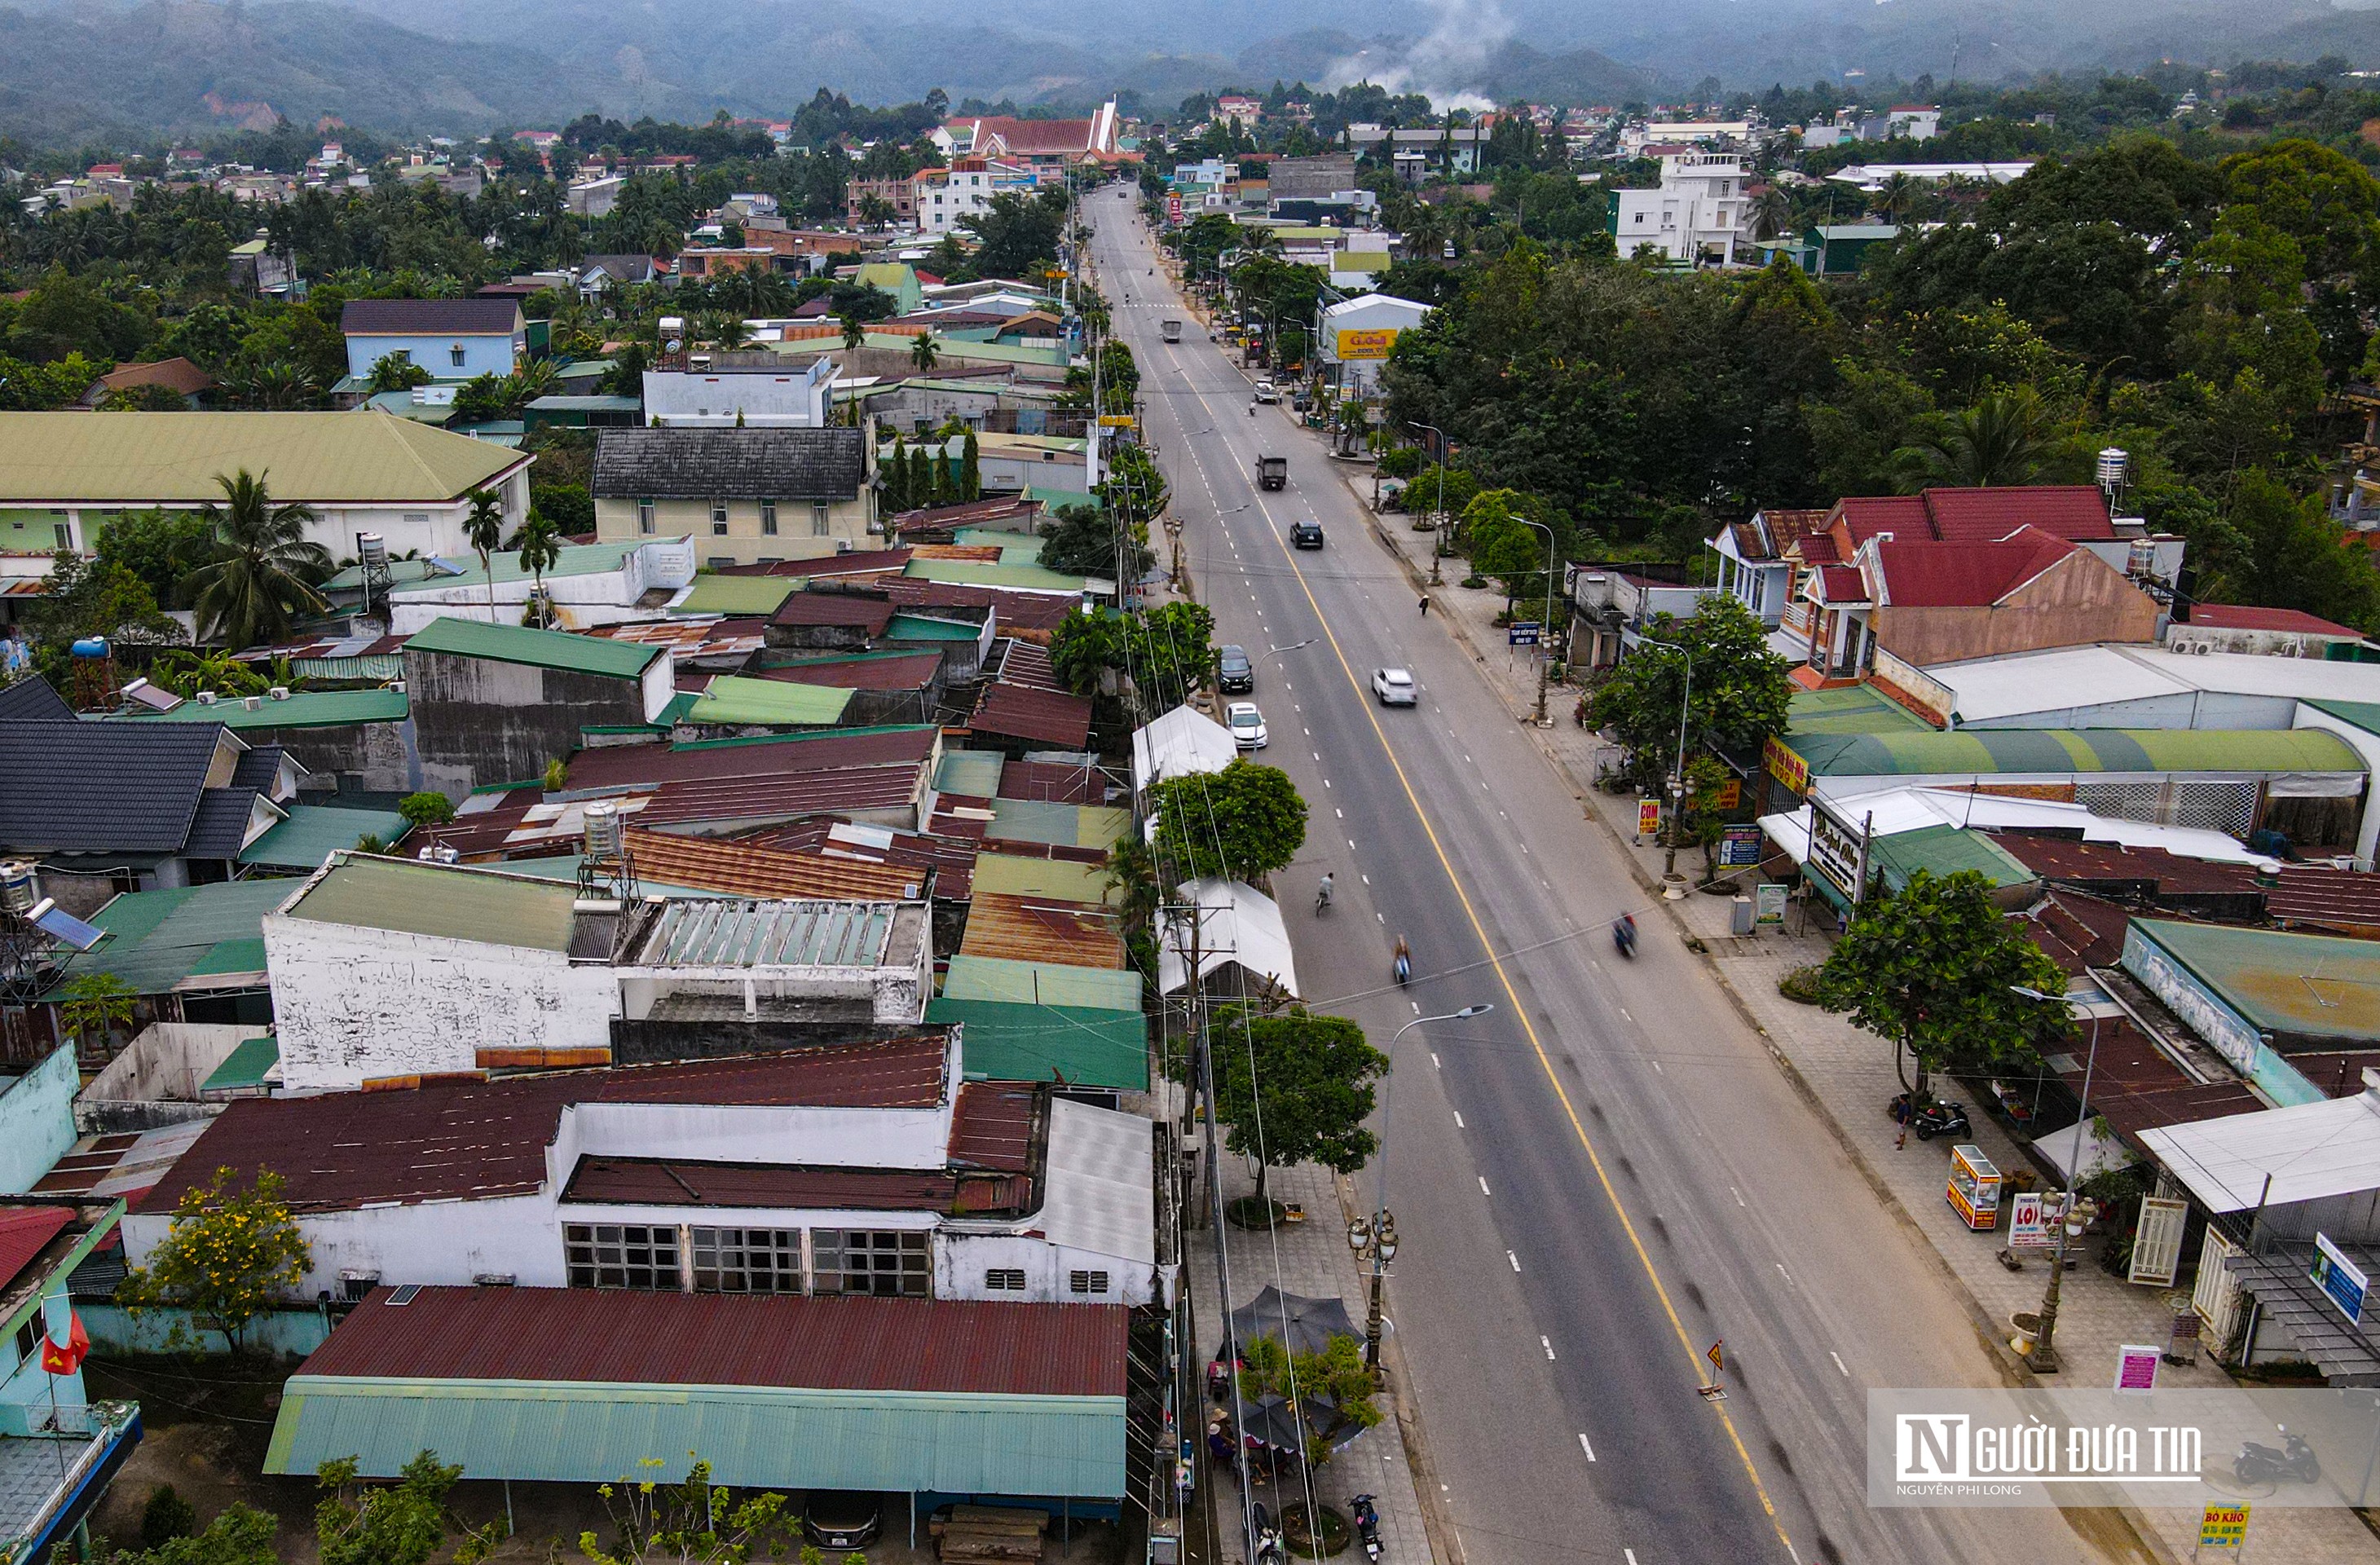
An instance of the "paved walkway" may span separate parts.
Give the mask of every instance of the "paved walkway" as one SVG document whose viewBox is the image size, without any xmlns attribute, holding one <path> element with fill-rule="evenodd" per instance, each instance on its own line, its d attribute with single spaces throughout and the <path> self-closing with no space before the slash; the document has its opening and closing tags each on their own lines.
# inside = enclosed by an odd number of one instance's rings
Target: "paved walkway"
<svg viewBox="0 0 2380 1565">
<path fill-rule="evenodd" d="M 1576 692 L 1557 690 L 1548 698 L 1549 723 L 1535 734 L 1550 758 L 1569 771 L 1593 816 L 1625 844 L 1645 900 L 1637 916 L 1645 937 L 1699 940 L 1717 975 L 1787 1072 L 1827 1114 L 1847 1151 L 1884 1200 L 1924 1235 L 1971 1304 L 1979 1335 L 1995 1345 L 2009 1385 L 2034 1379 L 2006 1344 L 2012 1312 L 2039 1310 L 2049 1271 L 2046 1260 L 2030 1260 L 2012 1273 L 1996 1258 L 2006 1236 L 1969 1231 L 1947 1202 L 1949 1143 L 1899 1142 L 1900 1128 L 1884 1110 L 1900 1086 L 1888 1045 L 1840 1017 L 1785 999 L 1777 981 L 1797 968 L 1822 962 L 1831 945 L 1831 920 L 1812 919 L 1808 929 L 1730 938 L 1730 898 L 1694 892 L 1669 903 L 1658 896 L 1664 850 L 1634 837 L 1638 798 L 1593 787 L 1598 770 L 1617 762 L 1616 750 L 1572 721 Z M 2176 1311 L 2189 1307 L 2188 1293 L 2127 1283 L 2097 1265 L 2097 1235 L 2062 1284 L 2057 1342 L 2066 1366 L 2058 1380 L 2076 1386 L 2111 1385 L 2121 1344 L 2168 1342 Z M 1466 644 L 1523 723 L 1535 713 L 1536 669 L 1529 649 L 1510 649 L 1493 620 L 1505 607 L 1500 589 L 1460 588 L 1461 562 L 1448 562 L 1444 586 L 1429 589 L 1439 619 Z M 2252 1556 L 2312 1562 L 2380 1559 L 2380 1544 L 2351 1511 L 2277 1510 L 2256 1514 Z M 1378 537 L 1400 555 L 1417 586 L 1427 580 L 1432 535 L 1413 530 L 1404 514 L 1378 517 Z M 2032 1166 L 1998 1125 L 1976 1110 L 1973 1140 L 2006 1172 Z M 2174 1559 L 2189 1558 L 2196 1512 L 2142 1512 Z M 2162 1384 L 2219 1388 L 2232 1383 L 2227 1373 L 2203 1355 L 2190 1366 L 2160 1365 Z M 1371 471 L 1351 467 L 1345 480 L 1361 500 L 1370 503 Z M 1680 854 L 1681 870 L 1699 880 L 1702 853 L 1691 847 Z"/>
<path fill-rule="evenodd" d="M 1301 1205 L 1306 1219 L 1277 1229 L 1273 1236 L 1227 1227 L 1232 1304 L 1243 1306 L 1269 1283 L 1306 1297 L 1340 1297 L 1360 1327 L 1366 1310 L 1367 1282 L 1346 1242 L 1346 1219 L 1338 1180 L 1318 1165 L 1274 1171 L 1269 1186 L 1275 1198 Z M 1385 1560 L 1406 1564 L 1437 1559 L 1402 1434 L 1418 1438 L 1406 1409 L 1390 1393 L 1378 1399 L 1387 1418 L 1357 1438 L 1312 1474 L 1315 1497 L 1352 1521 L 1350 1496 L 1370 1492 L 1379 1514 Z M 1212 1227 L 1203 1225 L 1195 1230 L 1187 1258 L 1198 1321 L 1197 1364 L 1201 1371 L 1219 1353 L 1222 1333 Z M 1196 1503 L 1212 1505 L 1218 1561 L 1244 1562 L 1240 1486 L 1229 1475 L 1210 1469 L 1212 1481 Z M 1305 1486 L 1293 1480 L 1278 1486 L 1259 1481 L 1256 1495 L 1278 1515 L 1285 1504 L 1303 1503 Z M 1243 1159 L 1226 1156 L 1223 1183 L 1226 1201 L 1254 1193 L 1255 1183 Z M 1384 1348 L 1384 1364 L 1392 1389 L 1402 1379 L 1392 1331 Z"/>
</svg>

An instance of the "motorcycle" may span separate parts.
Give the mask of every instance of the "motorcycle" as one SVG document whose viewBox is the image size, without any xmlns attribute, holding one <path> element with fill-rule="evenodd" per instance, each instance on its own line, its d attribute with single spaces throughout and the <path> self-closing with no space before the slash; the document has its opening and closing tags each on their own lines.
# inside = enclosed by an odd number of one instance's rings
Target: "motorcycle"
<svg viewBox="0 0 2380 1565">
<path fill-rule="evenodd" d="M 1888 1116 L 1910 1128 L 1922 1142 L 1937 1136 L 1972 1134 L 1972 1124 L 1961 1105 L 1952 1100 L 1938 1100 L 1912 1109 L 1908 1092 L 1895 1096 L 1888 1104 Z"/>
<path fill-rule="evenodd" d="M 1318 884 L 1315 910 L 1318 916 L 1324 913 L 1331 904 L 1333 892 L 1333 880 L 1327 875 Z"/>
<path fill-rule="evenodd" d="M 1395 980 L 1401 988 L 1408 984 L 1411 970 L 1409 955 L 1401 952 L 1395 955 L 1392 965 Z"/>
<path fill-rule="evenodd" d="M 1256 1541 L 1250 1565 L 1285 1565 L 1285 1558 L 1281 1533 L 1272 1523 L 1268 1508 L 1260 1500 L 1253 1504 L 1252 1512 Z"/>
<path fill-rule="evenodd" d="M 1375 1504 L 1375 1497 L 1368 1494 L 1353 1496 L 1350 1504 L 1367 1561 L 1378 1561 L 1382 1557 L 1382 1547 L 1379 1535 L 1379 1524 Z"/>
<path fill-rule="evenodd" d="M 1624 915 L 1613 927 L 1613 935 L 1616 951 L 1625 958 L 1633 960 L 1638 938 L 1633 916 Z"/>
<path fill-rule="evenodd" d="M 2286 1449 L 2279 1450 L 2253 1441 L 2244 1442 L 2233 1464 L 2234 1476 L 2242 1483 L 2287 1481 L 2312 1484 L 2320 1477 L 2318 1457 L 2301 1436 L 2283 1428 Z"/>
</svg>

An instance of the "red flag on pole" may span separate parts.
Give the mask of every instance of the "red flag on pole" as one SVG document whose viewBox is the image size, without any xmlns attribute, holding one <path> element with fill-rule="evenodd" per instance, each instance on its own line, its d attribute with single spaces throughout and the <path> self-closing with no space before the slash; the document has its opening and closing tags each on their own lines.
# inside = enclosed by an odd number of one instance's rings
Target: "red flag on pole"
<svg viewBox="0 0 2380 1565">
<path fill-rule="evenodd" d="M 43 1369 L 55 1377 L 74 1374 L 88 1354 L 90 1340 L 79 1315 L 70 1310 L 70 1328 L 67 1343 L 61 1345 L 44 1336 L 42 1361 Z"/>
</svg>

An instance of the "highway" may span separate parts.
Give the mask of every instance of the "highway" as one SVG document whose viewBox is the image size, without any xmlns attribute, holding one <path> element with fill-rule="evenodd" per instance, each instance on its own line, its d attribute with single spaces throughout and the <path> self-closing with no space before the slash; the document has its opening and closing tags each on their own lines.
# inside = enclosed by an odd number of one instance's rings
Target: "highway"
<svg viewBox="0 0 2380 1565">
<path fill-rule="evenodd" d="M 2145 1559 L 2104 1512 L 1870 1510 L 1864 1492 L 1867 1388 L 2000 1383 L 2000 1372 L 1925 1242 L 1885 1208 L 1712 978 L 1644 900 L 1619 854 L 1439 619 L 1427 617 L 1344 480 L 1348 473 L 1281 406 L 1249 411 L 1248 383 L 1168 286 L 1133 204 L 1112 188 L 1086 196 L 1093 274 L 1141 369 L 1147 429 L 1169 477 L 1192 577 L 1225 640 L 1261 659 L 1256 695 L 1271 730 L 1265 758 L 1291 773 L 1312 808 L 1300 860 L 1277 879 L 1308 1002 L 1358 1019 L 1378 1044 L 1416 1015 L 1492 1001 L 1492 1015 L 1408 1032 L 1387 1091 L 1383 1158 L 1357 1179 L 1367 1206 L 1384 1171 L 1402 1238 L 1390 1302 L 1460 1561 L 1717 1562 Z M 1367 696 L 1371 669 L 1410 667 L 1423 690 L 1416 709 L 1382 709 Z M 1609 920 L 1633 908 L 1647 936 L 1633 963 L 1614 954 Z M 1288 457 L 1288 489 L 1258 492 L 1252 473 L 1259 453 Z M 1706 1351 L 1723 1339 L 1728 1398 L 1705 1401 Z M 1309 517 L 1326 528 L 1324 551 L 1292 552 L 1287 528 Z M 1390 981 L 1390 949 L 1408 939 L 1416 976 L 1409 992 Z M 1311 915 L 1313 884 L 1329 869 L 1339 889 L 1331 912 Z M 1160 339 L 1166 317 L 1186 321 L 1180 345 Z"/>
</svg>

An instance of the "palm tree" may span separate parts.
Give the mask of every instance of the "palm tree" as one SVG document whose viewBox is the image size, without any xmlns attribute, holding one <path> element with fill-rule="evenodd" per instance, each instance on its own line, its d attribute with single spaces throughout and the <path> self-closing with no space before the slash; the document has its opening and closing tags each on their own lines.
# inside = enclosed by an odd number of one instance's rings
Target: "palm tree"
<svg viewBox="0 0 2380 1565">
<path fill-rule="evenodd" d="M 847 351 L 856 352 L 864 346 L 866 337 L 866 325 L 856 315 L 845 316 L 843 321 L 843 343 Z"/>
<path fill-rule="evenodd" d="M 557 527 L 533 506 L 515 541 L 518 549 L 521 566 L 532 574 L 539 625 L 550 628 L 550 616 L 542 587 L 542 572 L 558 563 L 561 541 Z"/>
<path fill-rule="evenodd" d="M 496 495 L 483 488 L 473 488 L 467 495 L 469 506 L 464 524 L 465 535 L 477 554 L 487 580 L 487 591 L 491 623 L 497 623 L 491 557 L 502 542 L 504 519 L 501 503 Z"/>
<path fill-rule="evenodd" d="M 1756 237 L 1772 238 L 1786 230 L 1791 216 L 1791 202 L 1783 190 L 1773 185 L 1767 186 L 1755 200 L 1753 207 Z"/>
<path fill-rule="evenodd" d="M 294 612 L 325 610 L 327 602 L 312 584 L 329 571 L 332 562 L 326 549 L 304 536 L 316 513 L 304 504 L 274 504 L 264 474 L 251 475 L 243 467 L 234 477 L 215 476 L 225 498 L 224 505 L 208 504 L 201 513 L 211 528 L 211 559 L 185 578 L 181 589 L 191 597 L 202 637 L 220 636 L 234 650 L 285 636 Z"/>
<path fill-rule="evenodd" d="M 911 355 L 915 367 L 921 371 L 929 371 L 935 367 L 938 360 L 938 352 L 931 333 L 928 331 L 921 331 L 913 342 Z"/>
<path fill-rule="evenodd" d="M 290 410 L 309 407 L 318 397 L 322 387 L 308 368 L 287 358 L 274 358 L 238 369 L 229 377 L 228 389 L 236 401 L 256 410 Z"/>
<path fill-rule="evenodd" d="M 1897 450 L 1892 455 L 1905 491 L 1912 491 L 1930 486 L 1981 487 L 2022 485 L 2034 478 L 2055 446 L 2037 395 L 2030 387 L 1987 394 L 1971 408 L 1950 418 L 1937 438 Z"/>
<path fill-rule="evenodd" d="M 1886 223 L 1897 224 L 1906 220 L 1915 208 L 1921 192 L 1917 182 L 1904 172 L 1895 172 L 1871 196 L 1871 206 L 1874 212 Z"/>
</svg>

